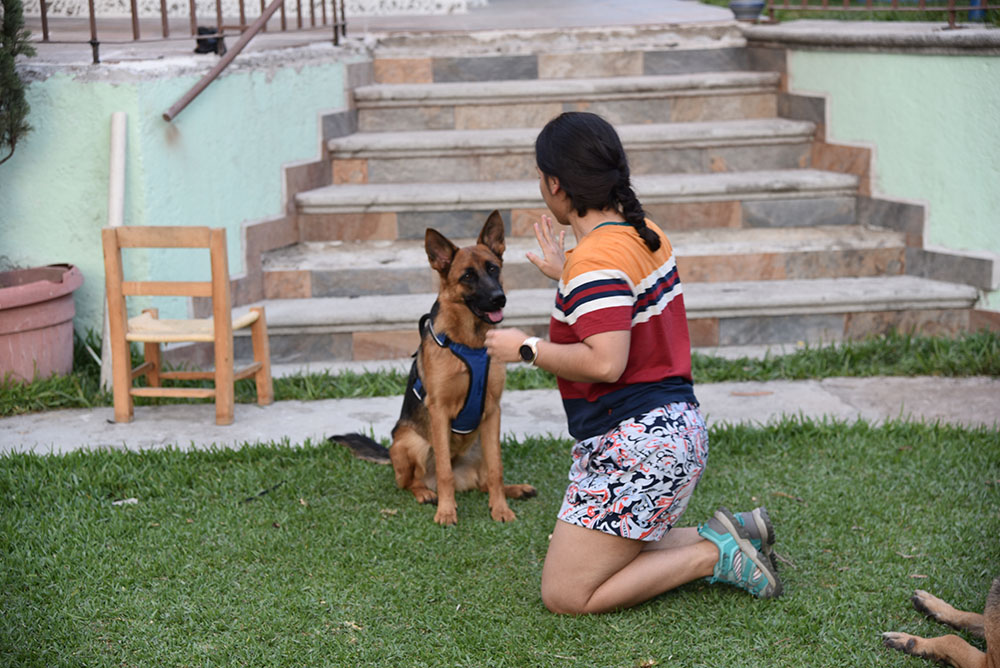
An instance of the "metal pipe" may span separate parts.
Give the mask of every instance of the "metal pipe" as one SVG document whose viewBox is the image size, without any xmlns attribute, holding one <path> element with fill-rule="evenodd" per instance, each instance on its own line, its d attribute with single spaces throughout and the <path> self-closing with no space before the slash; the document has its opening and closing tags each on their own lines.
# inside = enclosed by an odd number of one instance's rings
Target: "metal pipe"
<svg viewBox="0 0 1000 668">
<path fill-rule="evenodd" d="M 213 68 L 180 99 L 163 114 L 164 120 L 170 122 L 228 66 L 258 32 L 279 7 L 283 5 L 284 0 L 272 0 L 265 11 L 247 30 L 243 32 L 236 44 L 230 49 L 226 53 Z"/>
</svg>

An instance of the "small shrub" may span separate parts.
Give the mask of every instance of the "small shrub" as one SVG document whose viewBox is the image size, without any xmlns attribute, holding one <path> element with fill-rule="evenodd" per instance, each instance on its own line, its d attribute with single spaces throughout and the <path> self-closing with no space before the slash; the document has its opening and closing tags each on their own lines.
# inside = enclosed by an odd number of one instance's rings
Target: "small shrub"
<svg viewBox="0 0 1000 668">
<path fill-rule="evenodd" d="M 22 0 L 2 0 L 2 24 L 0 24 L 0 152 L 6 150 L 8 154 L 0 160 L 0 165 L 12 157 L 17 144 L 32 129 L 26 120 L 30 108 L 25 96 L 25 86 L 16 70 L 16 61 L 19 56 L 35 56 L 35 50 L 29 42 L 30 32 L 24 26 Z"/>
</svg>

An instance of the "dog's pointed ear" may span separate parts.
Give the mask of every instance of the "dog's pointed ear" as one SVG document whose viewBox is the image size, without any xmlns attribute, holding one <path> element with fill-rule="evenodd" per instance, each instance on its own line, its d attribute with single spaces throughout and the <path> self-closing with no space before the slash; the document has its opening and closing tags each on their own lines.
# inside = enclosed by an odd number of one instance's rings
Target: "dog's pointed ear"
<svg viewBox="0 0 1000 668">
<path fill-rule="evenodd" d="M 505 249 L 504 223 L 501 215 L 498 210 L 494 210 L 489 216 L 482 229 L 479 236 L 478 243 L 484 245 L 490 249 L 501 260 Z"/>
<path fill-rule="evenodd" d="M 425 248 L 431 267 L 443 275 L 447 274 L 458 248 L 450 241 L 440 233 L 431 228 L 427 228 L 425 234 Z"/>
</svg>

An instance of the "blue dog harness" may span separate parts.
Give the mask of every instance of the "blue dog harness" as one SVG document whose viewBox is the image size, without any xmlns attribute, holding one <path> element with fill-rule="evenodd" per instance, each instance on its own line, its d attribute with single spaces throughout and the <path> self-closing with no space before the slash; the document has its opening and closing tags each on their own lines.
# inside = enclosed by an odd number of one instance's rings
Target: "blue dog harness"
<svg viewBox="0 0 1000 668">
<path fill-rule="evenodd" d="M 470 376 L 469 390 L 463 407 L 451 424 L 452 432 L 460 434 L 467 434 L 476 430 L 481 422 L 484 406 L 489 367 L 489 358 L 486 348 L 472 348 L 453 341 L 443 334 L 439 335 L 434 332 L 430 316 L 428 313 L 421 318 L 419 327 L 422 332 L 425 326 L 435 343 L 443 348 L 447 348 L 467 365 Z M 426 396 L 426 390 L 418 376 L 413 386 L 413 392 L 422 403 Z"/>
</svg>

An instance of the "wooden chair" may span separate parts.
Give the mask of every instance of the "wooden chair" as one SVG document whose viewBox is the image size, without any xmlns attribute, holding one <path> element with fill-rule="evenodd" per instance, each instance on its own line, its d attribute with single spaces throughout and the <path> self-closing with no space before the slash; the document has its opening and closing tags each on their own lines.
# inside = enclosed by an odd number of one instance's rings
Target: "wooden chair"
<svg viewBox="0 0 1000 668">
<path fill-rule="evenodd" d="M 234 381 L 252 376 L 255 378 L 258 403 L 264 405 L 273 403 L 273 396 L 268 339 L 264 307 L 252 307 L 249 312 L 234 319 L 232 311 L 225 230 L 205 227 L 121 227 L 106 227 L 102 231 L 107 289 L 115 422 L 130 422 L 134 416 L 133 396 L 154 396 L 197 398 L 215 398 L 217 424 L 228 425 L 234 420 Z M 211 282 L 170 281 L 124 281 L 121 248 L 208 248 L 211 262 Z M 130 296 L 186 296 L 211 298 L 213 317 L 204 319 L 160 320 L 156 309 L 147 309 L 140 315 L 128 319 L 125 298 Z M 163 371 L 161 367 L 161 342 L 214 342 L 214 371 Z M 233 330 L 251 327 L 254 363 L 240 370 L 234 369 Z M 187 380 L 192 379 L 214 379 L 214 388 L 161 387 L 161 380 Z M 133 369 L 131 365 L 130 342 L 144 343 L 144 362 Z M 143 374 L 147 377 L 149 387 L 133 387 L 133 380 Z"/>
</svg>

